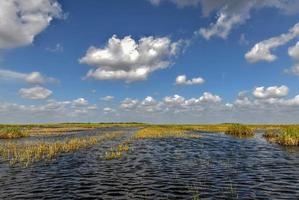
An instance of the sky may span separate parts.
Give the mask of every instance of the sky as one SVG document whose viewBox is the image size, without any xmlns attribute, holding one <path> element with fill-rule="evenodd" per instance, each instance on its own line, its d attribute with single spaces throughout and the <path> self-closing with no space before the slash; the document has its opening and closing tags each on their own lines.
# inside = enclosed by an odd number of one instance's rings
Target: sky
<svg viewBox="0 0 299 200">
<path fill-rule="evenodd" d="M 0 123 L 48 123 L 71 122 L 135 122 L 158 123 L 226 123 L 230 122 L 251 123 L 299 123 L 299 0 L 117 0 L 27 0 L 0 0 Z"/>
</svg>

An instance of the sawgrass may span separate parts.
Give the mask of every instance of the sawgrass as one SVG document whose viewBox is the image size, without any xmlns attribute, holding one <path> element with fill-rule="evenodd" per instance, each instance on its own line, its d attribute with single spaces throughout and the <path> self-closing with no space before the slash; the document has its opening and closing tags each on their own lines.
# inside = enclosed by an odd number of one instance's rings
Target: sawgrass
<svg viewBox="0 0 299 200">
<path fill-rule="evenodd" d="M 190 133 L 190 132 L 185 130 L 184 128 L 179 127 L 175 127 L 167 126 L 169 127 L 157 126 L 151 126 L 142 129 L 138 131 L 133 135 L 133 139 L 146 139 L 165 138 L 198 138 L 201 136 L 198 134 Z"/>
<path fill-rule="evenodd" d="M 234 135 L 232 136 L 241 137 L 250 137 L 254 136 L 254 131 L 249 127 L 245 125 L 239 124 L 233 124 L 228 127 L 228 128 L 225 132 L 225 134 Z"/>
<path fill-rule="evenodd" d="M 125 133 L 117 131 L 119 132 L 112 132 L 101 135 L 77 138 L 73 138 L 55 142 L 48 142 L 26 143 L 6 143 L 0 146 L 0 156 L 5 160 L 11 165 L 19 164 L 25 166 L 27 166 L 33 163 L 43 160 L 50 160 L 62 153 L 67 153 L 76 151 L 80 149 L 89 147 L 96 144 L 122 136 Z"/>
<path fill-rule="evenodd" d="M 0 139 L 13 139 L 18 138 L 27 137 L 28 135 L 27 131 L 20 129 L 22 128 L 16 127 L 2 127 L 4 128 L 0 128 Z"/>
</svg>

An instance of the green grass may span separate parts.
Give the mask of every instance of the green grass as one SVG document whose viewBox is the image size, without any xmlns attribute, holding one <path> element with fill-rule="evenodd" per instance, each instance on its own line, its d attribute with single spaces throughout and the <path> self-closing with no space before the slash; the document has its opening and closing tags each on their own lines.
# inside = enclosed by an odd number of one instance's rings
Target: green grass
<svg viewBox="0 0 299 200">
<path fill-rule="evenodd" d="M 229 126 L 225 132 L 225 134 L 227 134 L 239 137 L 250 137 L 254 136 L 254 131 L 249 127 L 245 125 L 239 124 L 233 124 Z"/>
<path fill-rule="evenodd" d="M 268 141 L 276 143 L 281 145 L 288 146 L 299 146 L 299 128 L 297 127 L 290 127 L 281 129 L 277 130 L 270 130 L 266 131 L 264 135 L 263 135 Z"/>
<path fill-rule="evenodd" d="M 1 128 L 0 129 L 0 139 L 13 139 L 18 138 L 27 137 L 28 135 L 27 131 L 20 129 L 22 128 L 16 127 L 3 127 Z"/>
</svg>

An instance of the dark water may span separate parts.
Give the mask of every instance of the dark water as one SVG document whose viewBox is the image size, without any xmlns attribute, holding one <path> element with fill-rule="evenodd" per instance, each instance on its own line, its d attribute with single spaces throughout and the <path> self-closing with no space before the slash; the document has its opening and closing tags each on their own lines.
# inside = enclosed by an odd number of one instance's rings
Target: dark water
<svg viewBox="0 0 299 200">
<path fill-rule="evenodd" d="M 61 155 L 51 163 L 42 162 L 34 165 L 29 168 L 8 168 L 5 163 L 0 164 L 0 199 L 129 199 L 266 199 L 299 199 L 299 148 L 283 148 L 277 145 L 267 143 L 259 134 L 253 139 L 239 139 L 221 134 L 198 133 L 203 137 L 199 139 L 169 139 L 136 141 L 131 146 L 132 150 L 119 160 L 103 160 L 105 150 L 129 137 L 134 132 L 129 130 L 127 136 L 70 154 Z"/>
</svg>

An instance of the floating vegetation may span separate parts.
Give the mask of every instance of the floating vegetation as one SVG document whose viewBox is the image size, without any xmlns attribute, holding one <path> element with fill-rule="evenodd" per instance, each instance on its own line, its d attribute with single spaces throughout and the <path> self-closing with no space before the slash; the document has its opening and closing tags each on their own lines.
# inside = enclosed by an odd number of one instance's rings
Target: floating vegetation
<svg viewBox="0 0 299 200">
<path fill-rule="evenodd" d="M 254 132 L 253 132 L 252 128 L 249 127 L 245 125 L 239 124 L 233 124 L 228 127 L 228 128 L 225 132 L 225 134 L 227 134 L 239 137 L 249 137 L 254 136 Z"/>
<path fill-rule="evenodd" d="M 0 139 L 13 139 L 18 138 L 27 137 L 28 135 L 27 131 L 20 129 L 22 128 L 16 127 L 2 127 L 4 128 L 0 128 Z"/>
<path fill-rule="evenodd" d="M 116 159 L 121 158 L 124 153 L 129 151 L 129 142 L 127 141 L 123 142 L 122 143 L 117 145 L 116 147 L 112 147 L 109 151 L 105 152 L 105 159 L 108 160 Z"/>
<path fill-rule="evenodd" d="M 66 140 L 56 142 L 52 142 L 46 143 L 48 142 L 28 143 L 6 143 L 0 146 L 0 155 L 4 160 L 8 161 L 10 165 L 14 165 L 19 164 L 26 166 L 39 161 L 44 160 L 50 160 L 62 153 L 66 153 L 73 152 L 82 148 L 85 148 L 104 141 L 110 140 L 123 135 L 123 132 L 117 131 L 119 132 L 111 132 L 100 135 L 86 137 L 66 139 Z"/>
<path fill-rule="evenodd" d="M 198 134 L 190 133 L 187 131 L 183 129 L 169 126 L 170 127 L 156 126 L 150 126 L 152 127 L 147 127 L 136 132 L 133 137 L 135 139 L 145 139 L 164 138 L 198 138 L 201 136 Z"/>
<path fill-rule="evenodd" d="M 299 146 L 299 128 L 290 126 L 290 127 L 278 130 L 267 130 L 263 136 L 269 141 L 272 142 L 277 143 L 281 145 L 290 146 Z"/>
</svg>

